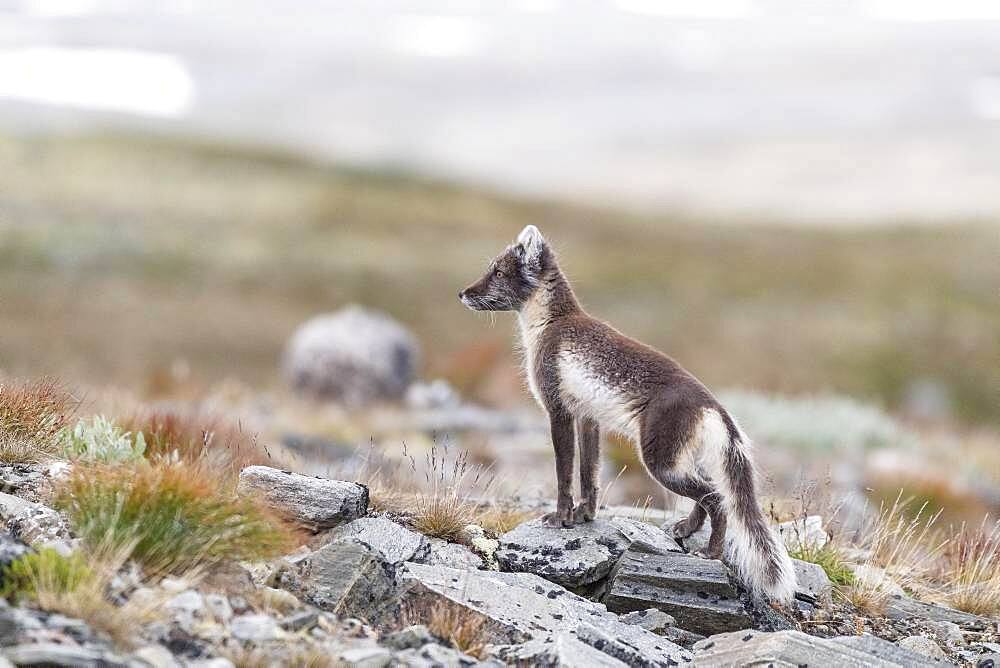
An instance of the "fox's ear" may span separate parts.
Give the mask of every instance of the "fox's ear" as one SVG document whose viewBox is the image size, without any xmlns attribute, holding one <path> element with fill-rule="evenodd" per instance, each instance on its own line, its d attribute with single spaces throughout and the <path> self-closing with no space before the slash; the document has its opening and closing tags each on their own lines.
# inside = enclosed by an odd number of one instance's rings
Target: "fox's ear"
<svg viewBox="0 0 1000 668">
<path fill-rule="evenodd" d="M 530 264 L 537 263 L 546 244 L 546 241 L 536 226 L 532 225 L 528 225 L 522 230 L 517 239 L 518 244 L 523 250 L 523 257 L 526 264 Z"/>
</svg>

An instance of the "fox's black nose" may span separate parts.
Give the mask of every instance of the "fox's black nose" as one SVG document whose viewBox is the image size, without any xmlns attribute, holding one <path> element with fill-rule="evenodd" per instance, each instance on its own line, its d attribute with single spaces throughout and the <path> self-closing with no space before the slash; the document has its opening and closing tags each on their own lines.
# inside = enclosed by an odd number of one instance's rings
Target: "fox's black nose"
<svg viewBox="0 0 1000 668">
<path fill-rule="evenodd" d="M 460 300 L 464 299 L 465 293 L 465 291 L 463 290 L 458 293 L 458 296 Z"/>
</svg>

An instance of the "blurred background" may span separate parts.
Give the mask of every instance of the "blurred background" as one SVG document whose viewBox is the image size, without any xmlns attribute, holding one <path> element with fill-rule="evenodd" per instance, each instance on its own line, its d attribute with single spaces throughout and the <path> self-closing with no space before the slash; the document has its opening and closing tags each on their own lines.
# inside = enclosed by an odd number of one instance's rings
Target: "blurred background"
<svg viewBox="0 0 1000 668">
<path fill-rule="evenodd" d="M 759 445 L 769 491 L 778 500 L 825 495 L 870 502 L 904 493 L 961 519 L 1000 509 L 1000 5 L 986 0 L 816 0 L 565 0 L 380 2 L 311 0 L 288 7 L 261 0 L 0 0 L 0 368 L 7 377 L 56 375 L 100 407 L 123 402 L 183 404 L 226 414 L 310 471 L 345 466 L 365 448 L 389 459 L 445 443 L 491 466 L 512 493 L 551 498 L 554 488 L 545 421 L 522 387 L 511 316 L 484 317 L 465 310 L 455 297 L 526 224 L 537 224 L 554 244 L 587 309 L 670 354 L 719 392 Z M 672 504 L 648 481 L 628 447 L 609 440 L 608 502 L 657 506 Z"/>
</svg>

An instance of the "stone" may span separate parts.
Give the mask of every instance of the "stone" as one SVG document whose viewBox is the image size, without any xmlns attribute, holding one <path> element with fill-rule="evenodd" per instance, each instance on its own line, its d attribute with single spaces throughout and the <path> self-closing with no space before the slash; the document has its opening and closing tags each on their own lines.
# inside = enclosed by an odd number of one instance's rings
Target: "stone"
<svg viewBox="0 0 1000 668">
<path fill-rule="evenodd" d="M 690 660 L 690 652 L 640 627 L 623 623 L 603 605 L 578 596 L 559 585 L 533 574 L 486 571 L 466 571 L 437 566 L 407 563 L 400 577 L 399 606 L 406 608 L 411 619 L 420 621 L 442 606 L 458 606 L 465 614 L 483 619 L 484 640 L 499 647 L 493 654 L 502 660 L 529 662 L 526 656 L 545 657 L 545 646 L 573 639 L 607 656 L 620 661 L 622 655 L 640 662 L 634 665 L 672 665 Z"/>
<path fill-rule="evenodd" d="M 961 627 L 973 629 L 985 628 L 990 624 L 988 619 L 940 605 L 918 601 L 907 596 L 899 595 L 894 595 L 889 598 L 885 613 L 887 617 L 894 620 L 912 618 L 918 618 L 933 621 L 948 621 L 957 624 Z"/>
<path fill-rule="evenodd" d="M 1000 668 L 1000 653 L 987 653 L 976 657 L 975 668 Z"/>
<path fill-rule="evenodd" d="M 461 543 L 465 545 L 481 556 L 486 563 L 487 567 L 496 567 L 496 553 L 499 548 L 499 541 L 488 537 L 483 528 L 475 524 L 470 524 L 462 528 L 459 537 Z"/>
<path fill-rule="evenodd" d="M 610 522 L 629 541 L 629 549 L 636 551 L 654 554 L 664 554 L 672 552 L 682 552 L 683 550 L 671 535 L 653 525 L 633 519 L 617 517 L 612 517 Z"/>
<path fill-rule="evenodd" d="M 333 530 L 328 534 L 331 541 L 350 537 L 375 549 L 383 560 L 395 568 L 406 561 L 426 561 L 431 555 L 431 545 L 425 536 L 383 517 L 363 517 Z"/>
<path fill-rule="evenodd" d="M 672 616 L 662 611 L 655 608 L 630 612 L 619 616 L 619 620 L 623 623 L 636 625 L 646 629 L 659 635 L 668 628 L 676 626 L 676 619 Z"/>
<path fill-rule="evenodd" d="M 436 538 L 429 539 L 430 547 L 430 555 L 421 562 L 433 565 L 441 565 L 459 569 L 479 569 L 485 566 L 484 559 L 464 545 L 449 542 Z"/>
<path fill-rule="evenodd" d="M 216 658 L 203 659 L 188 661 L 186 665 L 189 668 L 235 668 L 233 663 L 228 659 L 221 657 L 214 657 Z"/>
<path fill-rule="evenodd" d="M 10 662 L 18 666 L 34 666 L 80 668 L 126 668 L 127 664 L 123 659 L 111 653 L 95 649 L 87 648 L 76 645 L 41 642 L 43 643 L 25 644 L 3 648 L 3 655 Z"/>
<path fill-rule="evenodd" d="M 153 668 L 182 668 L 182 664 L 172 655 L 168 649 L 161 645 L 150 645 L 141 648 L 135 651 L 132 656 L 137 659 L 144 662 Z"/>
<path fill-rule="evenodd" d="M 424 624 L 417 624 L 409 626 L 390 634 L 383 639 L 383 643 L 391 648 L 398 650 L 415 649 L 435 642 L 435 638 Z"/>
<path fill-rule="evenodd" d="M 882 667 L 906 668 L 933 665 L 923 656 L 901 649 L 891 643 L 867 636 L 876 642 L 842 643 L 840 638 L 833 640 L 814 637 L 798 631 L 790 630 L 774 632 L 764 632 L 745 630 L 711 636 L 695 644 L 693 665 L 708 667 L 765 666 L 852 666 L 877 668 Z"/>
<path fill-rule="evenodd" d="M 2 573 L 4 568 L 14 561 L 33 551 L 33 550 L 22 541 L 11 535 L 8 531 L 0 530 L 0 573 Z"/>
<path fill-rule="evenodd" d="M 408 668 L 461 668 L 479 665 L 477 660 L 454 649 L 446 647 L 436 643 L 431 643 L 418 648 L 408 649 L 395 654 L 393 665 Z"/>
<path fill-rule="evenodd" d="M 368 619 L 373 617 L 381 606 L 388 601 L 395 588 L 396 571 L 394 566 L 384 561 L 380 551 L 351 535 L 331 542 L 300 560 L 294 567 L 282 570 L 277 577 L 277 584 L 306 602 L 341 616 L 355 616 Z"/>
<path fill-rule="evenodd" d="M 932 659 L 947 659 L 946 654 L 936 642 L 929 637 L 916 635 L 903 638 L 896 642 L 897 646 L 902 648 L 925 656 Z"/>
<path fill-rule="evenodd" d="M 553 582 L 572 588 L 578 588 L 598 582 L 607 576 L 618 559 L 628 546 L 628 539 L 609 520 L 597 520 L 568 528 L 553 528 L 544 525 L 540 518 L 522 524 L 501 536 L 496 556 L 502 571 L 533 573 Z"/>
<path fill-rule="evenodd" d="M 628 664 L 578 640 L 575 635 L 568 632 L 560 632 L 554 636 L 541 640 L 535 640 L 519 645 L 514 645 L 500 650 L 500 655 L 508 665 L 531 666 L 557 666 L 561 668 L 626 668 Z"/>
<path fill-rule="evenodd" d="M 40 503 L 35 503 L 10 494 L 0 493 L 0 517 L 14 536 L 32 545 L 51 542 L 70 538 L 70 533 L 66 523 L 58 512 Z"/>
<path fill-rule="evenodd" d="M 314 609 L 306 609 L 284 616 L 280 622 L 281 628 L 287 631 L 295 632 L 311 628 L 316 625 L 319 619 L 319 613 Z"/>
<path fill-rule="evenodd" d="M 811 515 L 806 517 L 780 523 L 775 526 L 788 550 L 798 550 L 804 548 L 818 548 L 823 546 L 830 540 L 823 524 L 823 518 L 818 515 Z"/>
<path fill-rule="evenodd" d="M 740 599 L 740 592 L 731 582 L 727 569 L 721 561 L 704 559 L 692 555 L 673 553 L 658 555 L 629 550 L 621 558 L 612 576 L 609 591 L 603 599 L 609 610 L 620 613 L 656 608 L 673 616 L 681 628 L 704 635 L 748 628 L 752 622 Z"/>
<path fill-rule="evenodd" d="M 861 564 L 854 567 L 853 572 L 853 576 L 856 583 L 866 589 L 875 591 L 884 592 L 891 595 L 905 596 L 905 592 L 902 587 L 891 578 L 882 568 L 868 564 Z"/>
<path fill-rule="evenodd" d="M 818 603 L 825 605 L 830 603 L 832 599 L 833 585 L 823 568 L 817 564 L 803 561 L 796 559 L 792 559 L 797 585 L 795 594 L 797 598 L 814 604 Z"/>
<path fill-rule="evenodd" d="M 189 633 L 193 632 L 195 625 L 204 618 L 205 610 L 204 598 L 197 590 L 189 589 L 175 595 L 166 602 L 164 607 L 173 617 L 176 623 L 184 630 Z"/>
<path fill-rule="evenodd" d="M 960 646 L 965 644 L 965 637 L 960 627 L 953 622 L 945 621 L 931 620 L 926 622 L 926 626 L 932 630 L 938 638 L 950 646 Z"/>
<path fill-rule="evenodd" d="M 344 664 L 353 668 L 382 668 L 390 663 L 392 657 L 391 653 L 388 649 L 381 647 L 375 646 L 373 647 L 366 647 L 349 649 L 340 653 L 340 661 Z"/>
<path fill-rule="evenodd" d="M 926 666 L 940 666 L 942 662 L 932 659 L 898 646 L 891 642 L 871 635 L 862 635 L 858 636 L 843 636 L 831 639 L 832 643 L 855 650 L 860 650 L 882 662 L 875 665 L 884 665 L 899 666 L 903 668 Z"/>
<path fill-rule="evenodd" d="M 283 362 L 284 374 L 294 391 L 319 399 L 336 401 L 351 406 L 362 406 L 376 402 L 401 400 L 414 379 L 419 359 L 418 345 L 414 336 L 400 324 L 385 314 L 353 305 L 334 313 L 316 316 L 299 327 L 292 336 L 285 350 Z"/>
<path fill-rule="evenodd" d="M 281 637 L 281 632 L 276 620 L 269 615 L 261 614 L 247 614 L 236 617 L 231 621 L 230 630 L 233 637 L 240 640 L 258 642 L 275 640 Z"/>
<path fill-rule="evenodd" d="M 260 498 L 276 511 L 288 518 L 314 531 L 333 528 L 361 517 L 367 513 L 368 503 L 368 489 L 362 484 L 303 475 L 264 466 L 250 466 L 241 470 L 237 491 L 239 495 Z"/>
<path fill-rule="evenodd" d="M 208 611 L 217 622 L 221 624 L 228 624 L 233 617 L 233 610 L 228 597 L 220 594 L 213 593 L 204 595 L 204 604 Z"/>
<path fill-rule="evenodd" d="M 229 594 L 249 594 L 255 590 L 255 585 L 250 571 L 239 563 L 224 561 L 210 567 L 201 582 L 201 587 L 207 590 L 212 590 Z"/>
</svg>

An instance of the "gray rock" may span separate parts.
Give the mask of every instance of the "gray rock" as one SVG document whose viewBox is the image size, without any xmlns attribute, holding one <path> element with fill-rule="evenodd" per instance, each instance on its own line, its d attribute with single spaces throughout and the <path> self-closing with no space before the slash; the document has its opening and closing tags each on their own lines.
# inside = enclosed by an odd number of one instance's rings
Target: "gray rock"
<svg viewBox="0 0 1000 668">
<path fill-rule="evenodd" d="M 35 666 L 77 668 L 125 668 L 127 664 L 123 659 L 109 652 L 87 648 L 76 645 L 49 643 L 26 644 L 3 648 L 3 654 L 8 661 L 18 666 Z"/>
<path fill-rule="evenodd" d="M 965 644 L 964 634 L 959 626 L 953 622 L 931 620 L 926 623 L 927 627 L 932 629 L 938 638 L 950 646 L 960 646 Z"/>
<path fill-rule="evenodd" d="M 192 632 L 196 624 L 204 618 L 205 614 L 204 597 L 198 591 L 191 589 L 177 594 L 168 600 L 164 606 L 173 617 L 178 626 L 188 633 Z"/>
<path fill-rule="evenodd" d="M 917 618 L 934 621 L 946 621 L 954 623 L 964 628 L 984 628 L 990 624 L 988 619 L 944 606 L 918 601 L 907 596 L 894 595 L 889 598 L 885 614 L 889 619 L 898 619 Z"/>
<path fill-rule="evenodd" d="M 412 625 L 390 634 L 383 639 L 383 643 L 391 648 L 398 650 L 415 649 L 435 642 L 435 638 L 424 624 Z"/>
<path fill-rule="evenodd" d="M 220 594 L 211 593 L 204 596 L 204 604 L 208 611 L 218 623 L 225 624 L 229 623 L 233 616 L 233 610 L 229 601 L 228 597 Z"/>
<path fill-rule="evenodd" d="M 926 666 L 940 666 L 943 662 L 926 657 L 898 646 L 886 640 L 870 635 L 863 635 L 859 636 L 843 636 L 832 639 L 832 643 L 855 650 L 859 650 L 875 658 L 880 662 L 874 665 L 899 666 L 903 668 Z"/>
<path fill-rule="evenodd" d="M 283 360 L 284 374 L 294 390 L 317 398 L 337 401 L 352 406 L 358 406 L 380 401 L 401 399 L 415 377 L 419 354 L 417 340 L 401 325 L 384 314 L 355 306 L 351 306 L 334 313 L 315 317 L 298 328 L 288 343 Z"/>
<path fill-rule="evenodd" d="M 260 498 L 282 515 L 315 531 L 332 528 L 363 516 L 367 513 L 368 501 L 368 488 L 361 484 L 303 475 L 264 466 L 251 466 L 241 470 L 237 491 L 240 495 Z"/>
<path fill-rule="evenodd" d="M 311 628 L 318 622 L 319 614 L 315 609 L 305 609 L 287 615 L 281 619 L 280 624 L 281 628 L 287 631 L 295 632 Z"/>
<path fill-rule="evenodd" d="M 674 552 L 678 553 L 683 551 L 679 544 L 663 530 L 651 524 L 627 518 L 613 517 L 609 522 L 619 530 L 629 543 L 629 549 L 636 551 L 657 554 L 664 554 Z"/>
<path fill-rule="evenodd" d="M 433 537 L 430 541 L 430 554 L 426 559 L 420 560 L 414 559 L 414 561 L 421 561 L 430 565 L 441 565 L 464 570 L 484 568 L 485 564 L 484 559 L 465 546 L 457 543 L 452 543 Z"/>
<path fill-rule="evenodd" d="M 280 629 L 275 619 L 269 615 L 261 614 L 248 614 L 235 617 L 230 624 L 230 631 L 234 638 L 246 641 L 260 642 L 274 640 L 280 637 Z"/>
<path fill-rule="evenodd" d="M 659 635 L 668 628 L 676 626 L 676 619 L 672 616 L 658 609 L 652 608 L 627 613 L 619 616 L 619 620 L 624 623 L 639 626 Z"/>
<path fill-rule="evenodd" d="M 1000 668 L 1000 653 L 986 653 L 988 654 L 983 654 L 977 657 L 975 663 L 976 668 Z"/>
<path fill-rule="evenodd" d="M 348 536 L 331 542 L 301 559 L 295 565 L 280 572 L 277 577 L 277 584 L 296 595 L 302 600 L 319 608 L 343 616 L 354 616 L 371 619 L 389 599 L 395 587 L 395 569 L 384 561 L 379 550 L 374 548 L 352 536 Z"/>
<path fill-rule="evenodd" d="M 340 653 L 340 659 L 343 664 L 355 668 L 382 668 L 388 665 L 392 657 L 389 650 L 382 647 L 375 646 L 373 647 L 366 647 L 349 649 Z"/>
<path fill-rule="evenodd" d="M 0 529 L 0 573 L 2 573 L 4 568 L 14 561 L 33 551 L 29 546 L 6 531 Z"/>
<path fill-rule="evenodd" d="M 656 608 L 675 617 L 679 626 L 683 629 L 706 635 L 751 627 L 752 621 L 740 600 L 738 590 L 731 582 L 726 568 L 721 561 L 703 559 L 692 555 L 672 553 L 660 555 L 629 551 L 622 556 L 612 576 L 610 588 L 603 601 L 610 611 L 621 613 Z"/>
<path fill-rule="evenodd" d="M 150 645 L 141 648 L 133 652 L 132 656 L 137 659 L 144 662 L 153 668 L 182 668 L 182 664 L 175 658 L 167 648 L 161 645 Z"/>
<path fill-rule="evenodd" d="M 892 644 L 869 636 L 874 642 L 842 643 L 840 638 L 831 640 L 814 637 L 792 630 L 767 633 L 747 630 L 715 635 L 695 644 L 693 665 L 713 668 L 774 665 L 779 666 L 840 666 L 874 668 L 886 667 L 905 668 L 931 665 L 925 657 L 899 648 Z"/>
<path fill-rule="evenodd" d="M 793 559 L 793 565 L 797 583 L 796 590 L 796 597 L 811 603 L 817 603 L 825 605 L 830 603 L 832 598 L 833 584 L 822 567 L 817 564 Z"/>
<path fill-rule="evenodd" d="M 417 648 L 408 649 L 397 653 L 394 657 L 394 665 L 409 668 L 462 668 L 479 664 L 477 660 L 454 649 L 446 647 L 436 643 L 430 643 Z"/>
<path fill-rule="evenodd" d="M 505 647 L 495 648 L 494 656 L 509 661 L 522 661 L 526 655 L 543 656 L 545 645 L 552 645 L 558 637 L 566 634 L 612 658 L 627 655 L 640 662 L 634 665 L 669 665 L 689 660 L 690 654 L 682 648 L 640 627 L 622 623 L 602 605 L 575 595 L 560 586 L 533 574 L 484 571 L 464 571 L 443 567 L 409 563 L 401 575 L 400 605 L 405 606 L 412 618 L 419 619 L 441 605 L 461 606 L 471 615 L 484 617 L 483 633 L 487 642 Z"/>
<path fill-rule="evenodd" d="M 899 647 L 922 655 L 932 659 L 946 659 L 946 654 L 936 642 L 929 637 L 916 635 L 900 639 L 896 643 Z"/>
<path fill-rule="evenodd" d="M 235 668 L 233 663 L 228 659 L 220 657 L 213 658 L 188 661 L 187 668 Z"/>
<path fill-rule="evenodd" d="M 677 541 L 684 551 L 689 552 L 696 552 L 702 550 L 707 547 L 711 532 L 711 524 L 710 520 L 706 519 L 702 527 L 697 532 L 686 538 Z M 687 518 L 689 512 L 681 511 L 670 511 L 667 515 L 666 521 L 661 525 L 661 529 L 668 535 L 673 536 L 673 529 L 675 524 L 680 521 Z"/>
<path fill-rule="evenodd" d="M 780 523 L 776 527 L 786 546 L 790 551 L 804 547 L 815 548 L 821 547 L 827 543 L 829 538 L 823 526 L 823 520 L 821 516 L 811 515 L 806 517 Z"/>
<path fill-rule="evenodd" d="M 533 573 L 553 582 L 574 588 L 592 584 L 606 577 L 618 559 L 628 546 L 629 541 L 614 524 L 607 520 L 597 520 L 569 528 L 554 528 L 545 526 L 540 518 L 522 524 L 499 537 L 500 545 L 495 555 L 502 571 Z"/>
<path fill-rule="evenodd" d="M 375 549 L 383 560 L 395 568 L 407 561 L 425 562 L 431 554 L 431 545 L 426 537 L 388 519 L 380 517 L 362 517 L 329 532 L 330 540 L 338 540 L 346 537 L 350 537 Z"/>
<path fill-rule="evenodd" d="M 542 640 L 533 640 L 523 644 L 501 648 L 500 654 L 506 664 L 524 666 L 549 666 L 563 668 L 625 668 L 628 664 L 578 640 L 575 634 L 568 632 L 561 632 Z"/>
<path fill-rule="evenodd" d="M 70 534 L 66 523 L 58 512 L 42 504 L 33 502 L 8 494 L 0 493 L 0 517 L 14 536 L 32 545 L 68 539 Z"/>
</svg>

